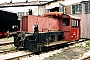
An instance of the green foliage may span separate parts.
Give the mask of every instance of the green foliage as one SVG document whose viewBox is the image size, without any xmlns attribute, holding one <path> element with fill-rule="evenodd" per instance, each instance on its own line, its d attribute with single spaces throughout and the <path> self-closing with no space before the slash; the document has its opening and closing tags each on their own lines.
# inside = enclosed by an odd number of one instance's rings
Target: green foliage
<svg viewBox="0 0 90 60">
<path fill-rule="evenodd" d="M 3 38 L 3 40 L 14 40 L 14 37 L 8 37 L 10 38 L 5 37 L 7 38 Z"/>
<path fill-rule="evenodd" d="M 54 55 L 48 56 L 51 58 L 57 54 L 52 54 Z"/>
<path fill-rule="evenodd" d="M 54 57 L 56 54 L 53 54 Z"/>
<path fill-rule="evenodd" d="M 49 56 L 51 58 L 54 56 Z"/>
<path fill-rule="evenodd" d="M 78 48 L 82 48 L 82 45 L 78 45 L 80 46 L 75 46 Z"/>
<path fill-rule="evenodd" d="M 90 41 L 85 43 L 87 44 L 86 45 L 90 46 Z"/>
<path fill-rule="evenodd" d="M 9 46 L 2 48 L 2 51 L 9 50 L 15 50 L 16 48 L 14 46 L 8 47 Z"/>
<path fill-rule="evenodd" d="M 11 46 L 13 47 L 9 48 L 9 50 L 15 50 L 15 47 Z"/>
<path fill-rule="evenodd" d="M 57 54 L 59 55 L 62 54 L 58 52 Z"/>
</svg>

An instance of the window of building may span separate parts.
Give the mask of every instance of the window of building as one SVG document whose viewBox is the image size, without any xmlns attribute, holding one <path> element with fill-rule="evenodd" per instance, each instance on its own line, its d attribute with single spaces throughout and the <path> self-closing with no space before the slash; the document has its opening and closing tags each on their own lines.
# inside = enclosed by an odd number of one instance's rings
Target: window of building
<svg viewBox="0 0 90 60">
<path fill-rule="evenodd" d="M 24 12 L 17 12 L 18 18 L 18 20 L 21 20 L 21 17 L 24 16 Z"/>
<path fill-rule="evenodd" d="M 56 12 L 54 11 L 65 13 L 65 7 L 61 5 L 59 7 L 55 7 L 51 9 L 48 10 L 51 12 Z"/>
<path fill-rule="evenodd" d="M 65 13 L 65 7 L 59 4 L 59 12 Z"/>
<path fill-rule="evenodd" d="M 29 15 L 28 11 L 27 13 L 26 11 L 26 15 Z"/>
<path fill-rule="evenodd" d="M 82 4 L 75 4 L 77 5 L 72 5 L 72 14 L 81 14 L 82 12 Z"/>
<path fill-rule="evenodd" d="M 60 12 L 65 13 L 65 7 L 63 6 L 62 5 L 61 10 Z"/>
<path fill-rule="evenodd" d="M 90 13 L 90 2 L 86 2 L 84 3 L 85 9 L 85 13 Z"/>
<path fill-rule="evenodd" d="M 75 5 L 72 5 L 72 14 L 75 14 Z"/>
</svg>

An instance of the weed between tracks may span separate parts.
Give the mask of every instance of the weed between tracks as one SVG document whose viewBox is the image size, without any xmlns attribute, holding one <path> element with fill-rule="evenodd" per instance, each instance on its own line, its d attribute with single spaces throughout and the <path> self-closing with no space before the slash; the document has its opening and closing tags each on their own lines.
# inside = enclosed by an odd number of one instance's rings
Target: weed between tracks
<svg viewBox="0 0 90 60">
<path fill-rule="evenodd" d="M 90 46 L 90 41 L 89 41 L 85 43 L 87 44 L 86 45 Z"/>
<path fill-rule="evenodd" d="M 8 41 L 9 40 L 14 40 L 14 37 L 8 37 L 10 38 L 7 37 L 5 38 L 1 38 L 0 40 Z"/>
<path fill-rule="evenodd" d="M 58 52 L 57 54 L 60 55 L 62 53 Z"/>
<path fill-rule="evenodd" d="M 82 48 L 82 47 L 81 43 L 78 47 L 77 45 L 76 48 Z"/>
<path fill-rule="evenodd" d="M 16 48 L 12 45 L 6 45 L 8 46 L 4 46 L 0 49 L 3 51 L 8 50 L 15 50 Z"/>
</svg>

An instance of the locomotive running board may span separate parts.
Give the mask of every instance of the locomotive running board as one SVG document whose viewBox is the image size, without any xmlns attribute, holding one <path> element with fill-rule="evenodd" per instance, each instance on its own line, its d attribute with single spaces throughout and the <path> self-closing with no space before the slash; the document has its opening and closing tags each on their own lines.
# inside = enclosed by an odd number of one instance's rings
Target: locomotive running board
<svg viewBox="0 0 90 60">
<path fill-rule="evenodd" d="M 56 45 L 64 44 L 65 43 L 70 43 L 67 41 L 55 41 L 57 42 L 53 42 L 46 45 L 44 46 L 48 47 Z"/>
</svg>

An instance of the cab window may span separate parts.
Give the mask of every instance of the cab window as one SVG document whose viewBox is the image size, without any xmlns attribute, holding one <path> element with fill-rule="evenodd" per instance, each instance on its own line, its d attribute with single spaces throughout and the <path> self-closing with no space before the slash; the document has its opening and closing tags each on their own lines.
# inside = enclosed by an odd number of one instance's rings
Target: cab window
<svg viewBox="0 0 90 60">
<path fill-rule="evenodd" d="M 72 27 L 75 28 L 77 27 L 77 21 L 76 20 L 72 20 Z"/>
<path fill-rule="evenodd" d="M 70 19 L 68 18 L 63 18 L 62 21 L 62 26 L 69 26 L 70 24 Z"/>
</svg>

